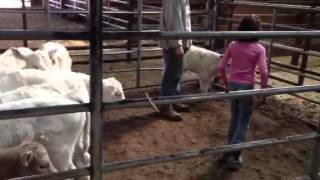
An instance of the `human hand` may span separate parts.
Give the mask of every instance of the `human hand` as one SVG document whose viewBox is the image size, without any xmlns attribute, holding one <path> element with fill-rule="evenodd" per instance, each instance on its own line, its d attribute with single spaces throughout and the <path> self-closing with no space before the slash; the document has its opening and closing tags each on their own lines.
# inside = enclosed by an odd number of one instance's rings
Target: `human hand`
<svg viewBox="0 0 320 180">
<path fill-rule="evenodd" d="M 184 54 L 184 51 L 182 46 L 181 46 L 177 48 L 176 48 L 175 52 L 177 60 L 178 59 L 182 59 Z"/>
<path fill-rule="evenodd" d="M 224 88 L 225 92 L 229 92 L 227 84 L 228 84 L 226 79 L 225 79 L 221 77 L 219 79 L 219 84 Z"/>
</svg>

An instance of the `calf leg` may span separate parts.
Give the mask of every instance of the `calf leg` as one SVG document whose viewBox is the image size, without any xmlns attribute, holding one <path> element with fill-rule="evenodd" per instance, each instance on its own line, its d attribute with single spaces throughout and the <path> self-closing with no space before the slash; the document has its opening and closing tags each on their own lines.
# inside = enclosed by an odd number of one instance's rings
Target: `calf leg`
<svg viewBox="0 0 320 180">
<path fill-rule="evenodd" d="M 209 90 L 211 83 L 210 85 L 210 81 L 207 77 L 205 78 L 201 78 L 200 76 L 200 86 L 201 92 L 207 94 Z"/>
</svg>

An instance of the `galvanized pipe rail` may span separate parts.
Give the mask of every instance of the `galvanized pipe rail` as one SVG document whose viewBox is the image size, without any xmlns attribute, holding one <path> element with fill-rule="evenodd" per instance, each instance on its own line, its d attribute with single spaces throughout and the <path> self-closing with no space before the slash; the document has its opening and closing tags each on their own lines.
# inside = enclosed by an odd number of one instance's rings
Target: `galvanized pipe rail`
<svg viewBox="0 0 320 180">
<path fill-rule="evenodd" d="M 311 91 L 320 91 L 320 84 L 316 85 L 300 86 L 288 87 L 274 88 L 262 89 L 258 89 L 242 91 L 231 92 L 227 93 L 222 92 L 218 93 L 198 94 L 182 95 L 178 96 L 162 97 L 158 97 L 152 98 L 155 104 L 159 105 L 163 104 L 182 103 L 192 103 L 209 101 L 216 100 L 229 99 L 242 97 L 257 96 L 268 96 L 280 94 L 284 94 L 299 93 Z M 78 104 L 74 105 L 69 105 L 57 106 L 38 108 L 34 108 L 20 109 L 0 111 L 0 119 L 36 116 L 58 114 L 76 112 L 81 112 L 90 110 L 89 104 Z M 103 108 L 106 109 L 136 108 L 139 107 L 146 107 L 150 106 L 149 102 L 144 98 L 135 99 L 125 100 L 120 102 L 114 103 L 103 103 Z"/>
<path fill-rule="evenodd" d="M 103 172 L 109 172 L 129 168 L 134 168 L 149 165 L 163 163 L 172 161 L 181 160 L 199 157 L 211 155 L 215 155 L 242 150 L 250 149 L 267 146 L 287 143 L 303 141 L 308 140 L 318 139 L 320 136 L 318 133 L 312 132 L 310 133 L 301 134 L 297 135 L 289 136 L 278 138 L 274 138 L 257 141 L 252 141 L 239 144 L 226 145 L 222 146 L 211 147 L 180 152 L 172 154 L 156 156 L 151 157 L 147 158 L 137 159 L 119 162 L 109 163 L 102 167 Z"/>
<path fill-rule="evenodd" d="M 106 31 L 102 32 L 102 36 L 103 40 L 135 39 L 136 40 L 149 40 L 172 39 L 233 39 L 237 38 L 260 37 L 261 39 L 266 38 L 290 38 L 294 37 L 307 38 L 320 38 L 320 29 L 315 31 L 272 31 L 274 32 L 266 31 L 224 31 L 212 32 L 208 31 L 188 32 L 177 32 L 143 31 Z M 72 31 L 68 30 L 62 31 L 42 30 L 44 31 L 34 30 L 14 30 L 0 29 L 0 40 L 62 40 L 89 40 L 89 35 L 88 31 Z"/>
<path fill-rule="evenodd" d="M 288 30 L 303 31 L 313 31 L 318 29 L 305 28 L 293 26 L 285 25 L 281 25 L 277 24 L 273 25 L 272 23 L 266 23 L 262 22 L 261 25 L 264 26 L 274 26 L 274 28 L 284 29 Z M 240 20 L 236 19 L 220 17 L 219 16 L 218 20 L 228 22 L 236 23 L 240 23 Z"/>
<path fill-rule="evenodd" d="M 252 141 L 239 144 L 226 145 L 192 150 L 184 151 L 172 154 L 163 155 L 146 158 L 123 161 L 104 164 L 102 168 L 102 172 L 110 172 L 123 169 L 132 168 L 168 162 L 206 156 L 212 155 L 216 155 L 224 153 L 236 151 L 256 148 L 280 144 L 297 142 L 316 139 L 319 139 L 320 135 L 314 132 L 309 133 L 301 134 L 291 136 L 287 136 L 278 138 L 273 138 L 255 141 Z M 61 172 L 51 175 L 37 175 L 21 178 L 16 178 L 13 180 L 38 180 L 43 179 L 52 180 L 76 176 L 77 177 L 85 175 L 88 173 L 86 169 L 78 169 L 69 171 Z"/>
<path fill-rule="evenodd" d="M 320 13 L 320 8 L 311 6 L 297 5 L 280 4 L 262 3 L 257 2 L 241 1 L 232 1 L 234 2 L 226 1 L 219 1 L 219 4 L 226 5 L 242 5 L 247 6 L 264 7 L 268 7 L 281 10 L 289 10 L 300 11 L 309 12 Z"/>
</svg>

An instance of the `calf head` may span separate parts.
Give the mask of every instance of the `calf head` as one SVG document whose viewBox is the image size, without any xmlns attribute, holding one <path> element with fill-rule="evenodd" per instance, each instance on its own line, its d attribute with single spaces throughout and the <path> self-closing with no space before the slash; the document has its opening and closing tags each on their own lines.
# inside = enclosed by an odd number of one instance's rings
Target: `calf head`
<svg viewBox="0 0 320 180">
<path fill-rule="evenodd" d="M 48 153 L 46 149 L 40 144 L 35 142 L 27 141 L 28 142 L 24 142 L 20 145 L 21 149 L 21 150 L 19 154 L 20 166 L 20 171 L 19 169 L 20 175 L 24 176 L 28 175 L 41 174 L 45 174 L 57 172 L 56 168 L 53 165 L 48 155 Z"/>
<path fill-rule="evenodd" d="M 103 101 L 106 102 L 115 102 L 120 101 L 125 99 L 125 95 L 124 94 L 122 85 L 119 81 L 112 77 L 112 78 L 103 79 Z"/>
</svg>

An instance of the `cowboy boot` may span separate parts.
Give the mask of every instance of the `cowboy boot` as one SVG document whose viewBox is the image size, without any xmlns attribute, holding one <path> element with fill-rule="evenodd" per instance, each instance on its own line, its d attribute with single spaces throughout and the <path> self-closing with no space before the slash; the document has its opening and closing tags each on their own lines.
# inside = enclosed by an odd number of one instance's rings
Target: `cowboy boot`
<svg viewBox="0 0 320 180">
<path fill-rule="evenodd" d="M 171 104 L 169 105 L 164 105 L 160 106 L 160 115 L 164 117 L 166 119 L 170 121 L 181 121 L 183 120 L 181 114 L 176 112 L 177 111 L 174 111 L 172 106 Z"/>
<path fill-rule="evenodd" d="M 190 112 L 190 110 L 189 105 L 181 103 L 176 103 L 178 104 L 173 104 L 173 109 L 178 112 Z"/>
</svg>

